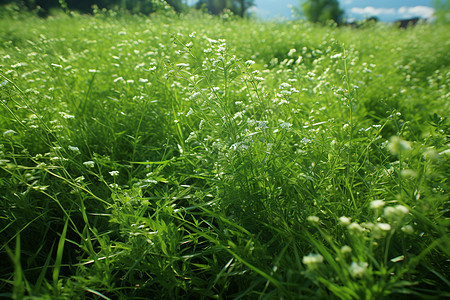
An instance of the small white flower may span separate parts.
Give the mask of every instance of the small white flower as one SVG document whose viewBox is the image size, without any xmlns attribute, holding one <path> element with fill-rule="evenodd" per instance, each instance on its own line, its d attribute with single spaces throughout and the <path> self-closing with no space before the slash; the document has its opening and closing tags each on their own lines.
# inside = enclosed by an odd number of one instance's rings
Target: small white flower
<svg viewBox="0 0 450 300">
<path fill-rule="evenodd" d="M 348 228 L 350 231 L 357 232 L 363 232 L 364 230 L 365 229 L 358 224 L 359 223 L 354 222 L 349 225 L 348 224 Z"/>
<path fill-rule="evenodd" d="M 189 64 L 187 63 L 179 63 L 174 66 L 176 66 L 181 68 L 182 67 L 189 67 Z"/>
<path fill-rule="evenodd" d="M 332 59 L 340 58 L 342 55 L 342 53 L 338 53 L 329 57 Z"/>
<path fill-rule="evenodd" d="M 364 275 L 367 270 L 368 266 L 368 263 L 364 262 L 352 262 L 352 263 L 349 270 L 351 275 L 355 278 L 360 278 Z"/>
<path fill-rule="evenodd" d="M 409 213 L 409 209 L 406 207 L 402 205 L 398 205 L 395 207 L 386 207 L 384 210 L 384 217 L 389 220 L 394 221 L 399 221 L 405 216 Z"/>
<path fill-rule="evenodd" d="M 387 231 L 391 230 L 391 226 L 387 223 L 378 223 L 377 225 L 376 223 L 376 228 L 377 228 L 383 231 Z"/>
<path fill-rule="evenodd" d="M 409 209 L 406 207 L 402 205 L 398 205 L 395 207 L 398 214 L 403 216 L 408 214 L 409 213 Z"/>
<path fill-rule="evenodd" d="M 119 171 L 113 171 L 109 172 L 110 175 L 114 177 L 119 175 Z"/>
<path fill-rule="evenodd" d="M 411 149 L 411 143 L 402 139 L 401 138 L 397 136 L 394 136 L 390 138 L 390 141 L 388 145 L 388 148 L 392 154 L 396 155 L 407 151 Z"/>
<path fill-rule="evenodd" d="M 426 149 L 428 150 L 424 151 L 423 155 L 425 159 L 428 159 L 432 161 L 437 161 L 439 158 L 439 154 L 433 149 Z M 450 149 L 448 150 L 449 152 L 450 150 Z"/>
<path fill-rule="evenodd" d="M 80 182 L 84 181 L 85 177 L 83 176 L 79 176 L 81 177 L 77 177 L 75 180 L 75 182 L 82 183 Z"/>
<path fill-rule="evenodd" d="M 343 246 L 342 246 L 340 250 L 343 255 L 348 254 L 352 252 L 352 248 L 350 246 L 346 245 L 345 245 Z"/>
<path fill-rule="evenodd" d="M 286 89 L 291 87 L 291 85 L 287 83 L 282 83 L 279 85 L 279 89 Z"/>
<path fill-rule="evenodd" d="M 83 162 L 83 166 L 84 164 L 86 167 L 93 168 L 95 164 L 94 161 L 87 161 Z"/>
<path fill-rule="evenodd" d="M 256 61 L 251 60 L 247 60 L 245 63 L 246 66 L 250 66 L 256 63 L 254 62 Z"/>
<path fill-rule="evenodd" d="M 267 123 L 269 122 L 265 121 L 259 121 L 257 122 L 258 124 L 258 128 L 260 129 L 264 129 L 268 128 Z"/>
<path fill-rule="evenodd" d="M 339 218 L 340 224 L 344 226 L 350 225 L 350 218 L 343 216 Z"/>
<path fill-rule="evenodd" d="M 312 253 L 308 255 L 303 257 L 302 261 L 308 268 L 313 269 L 318 265 L 322 263 L 324 259 L 322 255 L 318 254 L 314 254 Z"/>
<path fill-rule="evenodd" d="M 75 116 L 68 114 L 64 112 L 60 112 L 60 115 L 65 119 L 71 119 L 75 118 Z"/>
<path fill-rule="evenodd" d="M 396 216 L 396 211 L 394 207 L 390 206 L 384 209 L 384 217 L 385 217 L 390 220 L 395 218 Z"/>
<path fill-rule="evenodd" d="M 68 149 L 72 151 L 78 152 L 79 150 L 79 148 L 77 147 L 72 146 L 68 146 Z"/>
<path fill-rule="evenodd" d="M 361 226 L 364 228 L 371 230 L 373 229 L 375 225 L 371 222 L 364 222 L 360 224 L 362 225 Z"/>
<path fill-rule="evenodd" d="M 108 185 L 113 189 L 118 189 L 119 187 L 120 186 L 116 183 L 112 183 Z"/>
<path fill-rule="evenodd" d="M 190 115 L 194 114 L 194 110 L 191 108 L 190 108 L 186 115 L 186 117 L 190 116 Z"/>
<path fill-rule="evenodd" d="M 400 173 L 403 178 L 413 179 L 417 177 L 417 172 L 411 169 L 405 169 L 401 170 L 401 173 Z"/>
<path fill-rule="evenodd" d="M 290 129 L 292 125 L 293 124 L 286 122 L 284 122 L 280 124 L 280 127 L 287 130 L 291 130 Z"/>
<path fill-rule="evenodd" d="M 404 233 L 409 234 L 413 234 L 414 232 L 414 230 L 412 226 L 410 225 L 406 225 L 401 228 L 401 229 Z"/>
<path fill-rule="evenodd" d="M 288 53 L 288 56 L 293 56 L 296 51 L 296 49 L 290 49 Z"/>
<path fill-rule="evenodd" d="M 307 219 L 309 222 L 314 223 L 319 223 L 320 220 L 319 217 L 315 216 L 308 216 Z"/>
<path fill-rule="evenodd" d="M 370 208 L 376 210 L 382 208 L 385 204 L 386 203 L 382 200 L 375 200 L 370 203 Z"/>
</svg>

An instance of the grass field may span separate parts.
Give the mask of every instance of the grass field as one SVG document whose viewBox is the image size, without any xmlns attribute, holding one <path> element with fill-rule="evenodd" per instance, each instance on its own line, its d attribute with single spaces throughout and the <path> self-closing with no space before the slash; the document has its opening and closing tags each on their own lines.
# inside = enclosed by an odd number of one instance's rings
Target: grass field
<svg viewBox="0 0 450 300">
<path fill-rule="evenodd" d="M 174 15 L 169 12 L 149 17 L 117 16 L 105 11 L 92 16 L 58 14 L 45 20 L 28 14 L 5 14 L 0 20 L 0 297 L 19 299 L 419 299 L 443 299 L 450 296 L 449 180 L 450 170 L 450 31 L 447 25 L 422 25 L 404 30 L 390 25 L 369 23 L 358 29 L 315 26 L 298 20 L 283 23 L 240 20 L 232 16 Z"/>
</svg>

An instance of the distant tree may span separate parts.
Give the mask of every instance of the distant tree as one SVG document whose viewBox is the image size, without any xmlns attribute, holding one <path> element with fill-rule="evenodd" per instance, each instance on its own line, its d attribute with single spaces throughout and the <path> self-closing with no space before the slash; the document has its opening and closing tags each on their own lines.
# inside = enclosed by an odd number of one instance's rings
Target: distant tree
<svg viewBox="0 0 450 300">
<path fill-rule="evenodd" d="M 243 18 L 246 14 L 247 10 L 251 7 L 254 6 L 254 0 L 235 0 L 234 3 L 234 4 L 238 9 L 238 15 L 239 15 Z"/>
<path fill-rule="evenodd" d="M 301 2 L 301 6 L 303 13 L 308 20 L 315 23 L 319 23 L 324 24 L 331 20 L 335 21 L 336 23 L 340 24 L 343 18 L 344 12 L 339 6 L 339 2 L 336 0 L 305 0 Z"/>
<path fill-rule="evenodd" d="M 92 6 L 96 5 L 100 8 L 115 9 L 120 8 L 128 11 L 132 13 L 136 13 L 149 14 L 156 11 L 158 7 L 164 4 L 164 2 L 171 6 L 175 11 L 179 12 L 183 10 L 184 6 L 181 0 L 102 0 L 0 0 L 0 4 L 16 3 L 30 10 L 34 10 L 38 8 L 47 14 L 50 9 L 55 8 L 65 8 L 61 6 L 67 5 L 67 8 L 85 13 L 89 13 L 92 12 Z"/>
<path fill-rule="evenodd" d="M 379 17 L 375 16 L 371 16 L 371 17 L 365 19 L 364 21 L 369 22 L 379 22 Z"/>
<path fill-rule="evenodd" d="M 215 15 L 221 14 L 225 9 L 229 9 L 231 11 L 235 14 L 244 17 L 248 9 L 249 8 L 254 5 L 254 0 L 199 0 L 195 6 L 198 9 L 207 9 L 208 12 Z"/>
<path fill-rule="evenodd" d="M 434 0 L 433 2 L 433 6 L 435 10 L 434 15 L 435 19 L 436 17 L 436 22 L 441 23 L 450 23 L 450 0 Z"/>
<path fill-rule="evenodd" d="M 217 15 L 221 13 L 225 8 L 228 8 L 228 1 L 226 0 L 199 0 L 196 4 L 195 8 L 200 9 L 205 9 L 211 14 Z"/>
</svg>

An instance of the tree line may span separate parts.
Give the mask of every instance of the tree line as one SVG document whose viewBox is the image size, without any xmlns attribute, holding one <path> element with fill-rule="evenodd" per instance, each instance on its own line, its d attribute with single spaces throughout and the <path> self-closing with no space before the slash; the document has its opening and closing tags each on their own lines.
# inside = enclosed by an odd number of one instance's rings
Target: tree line
<svg viewBox="0 0 450 300">
<path fill-rule="evenodd" d="M 34 11 L 38 10 L 47 12 L 54 8 L 59 8 L 79 11 L 82 13 L 92 13 L 94 6 L 100 9 L 123 10 L 133 13 L 150 14 L 158 10 L 161 6 L 168 5 L 176 12 L 181 12 L 187 10 L 186 0 L 0 0 L 0 5 L 9 4 L 13 3 L 22 8 Z M 221 14 L 224 10 L 228 10 L 238 16 L 245 17 L 249 8 L 254 5 L 254 0 L 200 0 L 195 4 L 195 8 L 207 11 L 211 14 Z"/>
<path fill-rule="evenodd" d="M 184 5 L 181 0 L 105 0 L 0 0 L 0 4 L 9 4 L 13 3 L 25 9 L 32 10 L 39 10 L 48 12 L 50 9 L 59 8 L 79 11 L 82 13 L 92 13 L 94 7 L 98 7 L 99 9 L 122 10 L 126 10 L 132 13 L 136 13 L 149 14 L 155 12 L 162 5 L 167 4 L 171 6 L 175 11 L 180 12 L 184 9 Z"/>
<path fill-rule="evenodd" d="M 54 8 L 59 8 L 78 11 L 82 13 L 93 13 L 93 6 L 100 9 L 119 10 L 127 11 L 134 14 L 150 14 L 158 10 L 161 6 L 168 5 L 172 7 L 174 11 L 181 12 L 188 9 L 187 0 L 0 0 L 0 5 L 13 3 L 23 8 L 33 11 L 39 11 L 44 15 Z M 340 8 L 337 0 L 300 0 L 300 7 L 299 12 L 310 21 L 322 23 L 331 19 L 338 23 L 341 21 L 344 13 Z M 222 13 L 226 10 L 230 11 L 234 14 L 243 18 L 246 17 L 249 8 L 255 5 L 255 0 L 198 0 L 194 7 L 200 10 L 206 11 L 211 14 L 218 15 Z"/>
</svg>

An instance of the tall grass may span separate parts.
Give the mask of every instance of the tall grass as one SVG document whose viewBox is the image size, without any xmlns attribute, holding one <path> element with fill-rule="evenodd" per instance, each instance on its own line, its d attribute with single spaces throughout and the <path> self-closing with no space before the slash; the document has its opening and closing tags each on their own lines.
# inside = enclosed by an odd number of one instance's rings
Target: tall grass
<svg viewBox="0 0 450 300">
<path fill-rule="evenodd" d="M 1 19 L 1 59 L 0 176 L 1 194 L 0 287 L 2 297 L 56 299 L 174 299 L 178 298 L 339 299 L 380 299 L 398 297 L 441 299 L 449 296 L 448 180 L 449 176 L 449 32 L 446 26 L 422 25 L 404 31 L 382 23 L 361 29 L 320 27 L 297 21 L 278 23 L 240 20 L 229 17 L 154 15 L 149 18 L 125 16 L 113 17 L 107 12 L 98 12 L 95 17 L 60 15 L 46 19 L 16 15 Z"/>
</svg>

